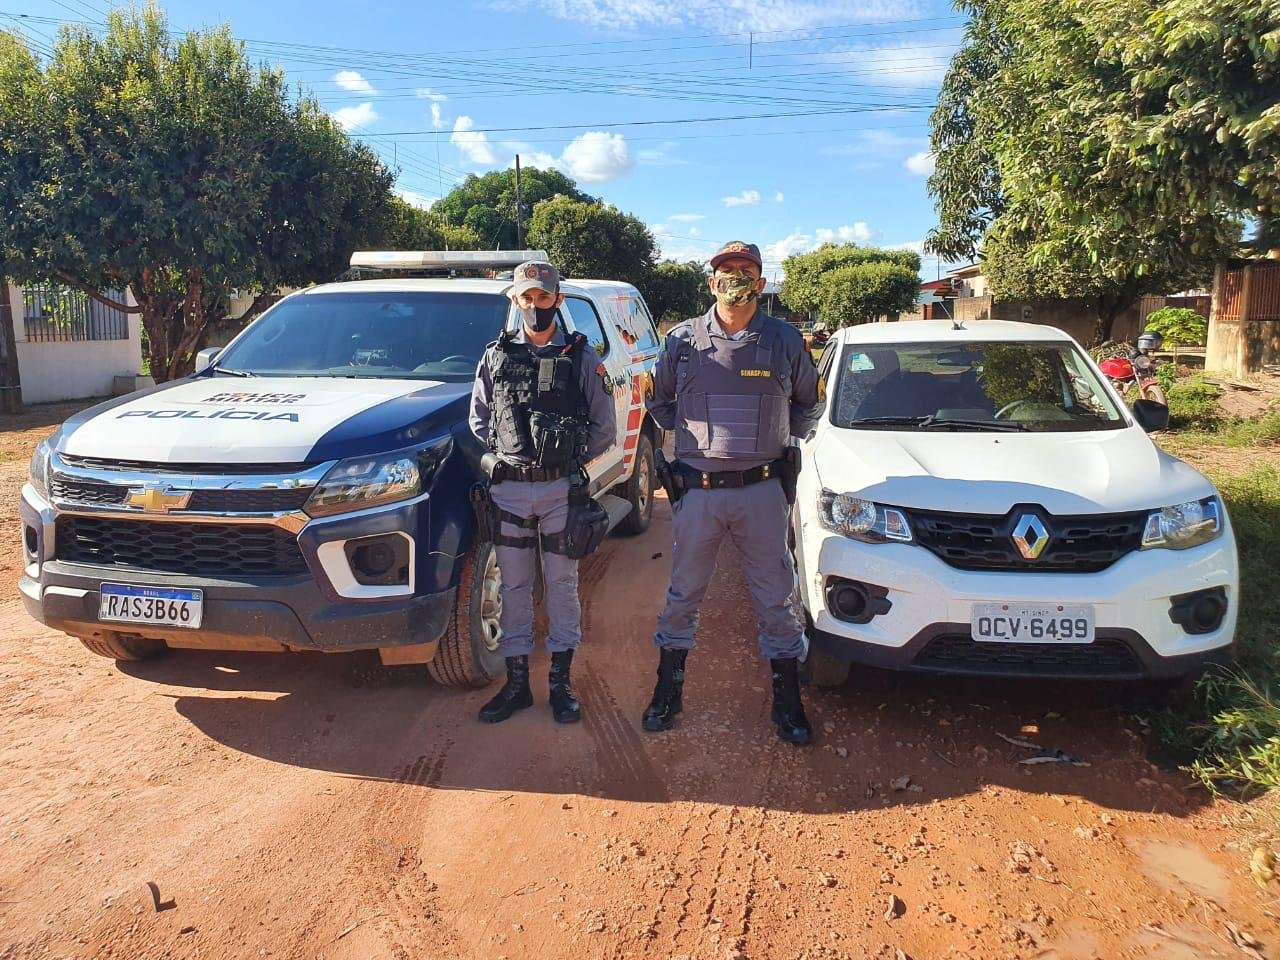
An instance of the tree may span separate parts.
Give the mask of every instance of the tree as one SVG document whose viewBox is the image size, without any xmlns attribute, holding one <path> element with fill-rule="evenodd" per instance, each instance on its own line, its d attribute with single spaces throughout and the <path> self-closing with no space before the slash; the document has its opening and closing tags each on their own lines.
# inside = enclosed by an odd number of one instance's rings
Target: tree
<svg viewBox="0 0 1280 960">
<path fill-rule="evenodd" d="M 452 225 L 445 222 L 432 210 L 424 210 L 393 196 L 391 200 L 391 214 L 384 233 L 375 244 L 380 249 L 403 250 L 473 250 L 483 248 L 483 240 L 469 227 Z"/>
<path fill-rule="evenodd" d="M 29 104 L 15 106 L 15 97 L 0 95 L 0 138 L 19 147 L 30 160 L 7 160 L 0 198 L 0 256 L 18 279 L 54 278 L 104 300 L 100 290 L 131 289 L 141 315 L 153 375 L 163 380 L 188 373 L 211 320 L 218 318 L 232 286 L 264 290 L 332 278 L 352 252 L 382 230 L 389 215 L 391 175 L 367 148 L 351 143 L 312 100 L 290 101 L 280 72 L 253 67 L 227 28 L 174 37 L 162 12 L 150 8 L 110 14 L 102 37 L 80 27 L 63 28 L 50 60 L 41 67 L 13 34 L 0 41 L 0 76 L 17 79 Z"/>
<path fill-rule="evenodd" d="M 785 274 L 781 297 L 791 308 L 807 312 L 818 311 L 823 321 L 837 327 L 872 321 L 885 314 L 894 315 L 914 307 L 920 289 L 919 272 L 921 259 L 914 251 L 828 244 L 814 251 L 789 257 L 782 263 Z"/>
<path fill-rule="evenodd" d="M 507 169 L 479 175 L 472 174 L 443 198 L 434 209 L 446 224 L 468 227 L 478 235 L 485 249 L 517 249 L 515 169 Z M 529 224 L 529 214 L 540 202 L 562 195 L 578 201 L 594 203 L 599 201 L 579 190 L 574 181 L 559 171 L 524 167 L 521 172 L 521 192 L 526 230 Z"/>
<path fill-rule="evenodd" d="M 710 307 L 712 300 L 707 284 L 707 274 L 701 264 L 696 261 L 689 261 L 684 263 L 668 260 L 657 264 L 641 289 L 652 314 L 661 323 L 670 323 L 690 318 L 703 313 Z"/>
<path fill-rule="evenodd" d="M 1200 313 L 1190 308 L 1164 307 L 1152 312 L 1146 319 L 1146 329 L 1160 334 L 1166 344 L 1173 346 L 1176 360 L 1178 356 L 1178 348 L 1185 345 L 1205 345 L 1207 338 L 1208 320 Z"/>
<path fill-rule="evenodd" d="M 550 260 L 565 277 L 599 278 L 629 282 L 643 289 L 652 271 L 655 241 L 647 226 L 634 216 L 623 213 L 613 206 L 578 200 L 568 196 L 559 196 L 536 204 L 530 221 L 528 237 L 531 247 L 546 250 Z"/>
</svg>

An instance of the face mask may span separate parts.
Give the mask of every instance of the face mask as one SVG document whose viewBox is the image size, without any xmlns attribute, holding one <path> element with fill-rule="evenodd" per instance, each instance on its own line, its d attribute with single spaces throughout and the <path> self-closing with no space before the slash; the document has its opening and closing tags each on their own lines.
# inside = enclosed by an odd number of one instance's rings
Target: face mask
<svg viewBox="0 0 1280 960">
<path fill-rule="evenodd" d="M 554 324 L 558 311 L 557 307 L 544 308 L 530 307 L 526 308 L 517 304 L 516 308 L 520 315 L 525 326 L 535 332 L 544 332 Z"/>
<path fill-rule="evenodd" d="M 742 306 L 756 299 L 758 295 L 757 287 L 758 279 L 743 271 L 729 271 L 715 275 L 715 287 L 718 299 L 729 306 Z"/>
</svg>

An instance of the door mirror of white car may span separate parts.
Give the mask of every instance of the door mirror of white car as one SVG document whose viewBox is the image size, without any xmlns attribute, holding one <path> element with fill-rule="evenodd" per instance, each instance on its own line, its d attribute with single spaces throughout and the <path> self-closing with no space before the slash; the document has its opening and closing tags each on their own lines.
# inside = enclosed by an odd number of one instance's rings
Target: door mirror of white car
<svg viewBox="0 0 1280 960">
<path fill-rule="evenodd" d="M 1164 404 L 1141 398 L 1134 401 L 1133 406 L 1133 415 L 1138 424 L 1148 433 L 1154 432 L 1166 429 L 1169 423 L 1169 408 Z"/>
<path fill-rule="evenodd" d="M 222 347 L 208 347 L 198 352 L 196 357 L 195 366 L 195 372 L 198 373 L 206 369 L 213 364 L 218 356 L 222 352 Z"/>
</svg>

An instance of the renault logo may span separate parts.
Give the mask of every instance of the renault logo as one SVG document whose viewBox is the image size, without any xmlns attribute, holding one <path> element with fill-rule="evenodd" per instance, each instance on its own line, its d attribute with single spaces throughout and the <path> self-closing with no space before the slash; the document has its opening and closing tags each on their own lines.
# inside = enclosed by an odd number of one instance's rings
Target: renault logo
<svg viewBox="0 0 1280 960">
<path fill-rule="evenodd" d="M 1035 560 L 1041 555 L 1048 545 L 1049 541 L 1048 531 L 1040 519 L 1032 514 L 1024 514 L 1018 521 L 1012 533 L 1012 540 L 1024 559 Z"/>
<path fill-rule="evenodd" d="M 131 507 L 139 508 L 149 513 L 165 513 L 186 508 L 193 494 L 189 491 L 174 491 L 168 488 L 158 488 L 152 487 L 131 489 L 126 499 L 126 504 Z"/>
</svg>

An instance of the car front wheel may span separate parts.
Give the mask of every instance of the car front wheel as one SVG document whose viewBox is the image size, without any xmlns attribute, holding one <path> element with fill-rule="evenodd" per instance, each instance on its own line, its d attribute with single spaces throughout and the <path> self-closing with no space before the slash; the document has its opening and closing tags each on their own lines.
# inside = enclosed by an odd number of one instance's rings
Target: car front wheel
<svg viewBox="0 0 1280 960">
<path fill-rule="evenodd" d="M 501 635 L 500 616 L 502 607 L 501 580 L 495 549 L 490 542 L 478 542 L 473 544 L 464 561 L 452 616 L 436 655 L 428 665 L 428 670 L 433 679 L 442 685 L 460 687 L 483 687 L 505 673 L 505 662 L 497 650 Z"/>
</svg>

